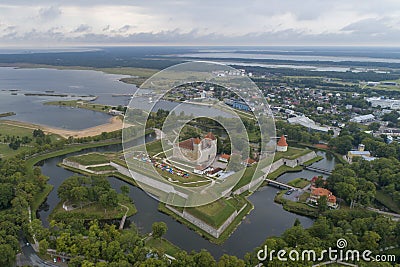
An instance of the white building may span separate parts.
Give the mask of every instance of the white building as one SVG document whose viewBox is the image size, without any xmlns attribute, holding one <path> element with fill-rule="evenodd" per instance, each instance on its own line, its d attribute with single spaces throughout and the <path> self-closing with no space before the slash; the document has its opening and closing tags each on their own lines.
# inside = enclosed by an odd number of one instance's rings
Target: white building
<svg viewBox="0 0 400 267">
<path fill-rule="evenodd" d="M 295 117 L 289 118 L 286 120 L 291 124 L 298 124 L 308 128 L 316 131 L 327 132 L 329 131 L 329 128 L 325 126 L 321 126 L 317 125 L 314 121 L 309 118 L 305 116 L 299 116 Z"/>
<path fill-rule="evenodd" d="M 366 114 L 368 115 L 364 115 L 353 117 L 355 118 L 350 119 L 350 122 L 354 122 L 361 123 L 371 122 L 374 121 L 375 117 L 373 114 Z"/>
<path fill-rule="evenodd" d="M 281 152 L 286 152 L 288 148 L 288 143 L 287 145 L 286 139 L 284 135 L 283 134 L 277 143 L 276 150 L 276 151 Z"/>
<path fill-rule="evenodd" d="M 181 142 L 174 144 L 173 151 L 173 157 L 181 160 L 188 161 L 197 165 L 201 165 L 210 161 L 214 160 L 217 150 L 217 141 L 214 135 L 210 131 L 203 139 L 197 138 L 190 138 Z"/>
<path fill-rule="evenodd" d="M 386 99 L 379 97 L 372 97 L 370 98 L 366 98 L 367 102 L 371 103 L 372 108 L 373 107 L 377 107 L 379 106 L 382 108 L 389 108 L 395 110 L 399 110 L 400 108 L 400 100 L 392 99 Z"/>
</svg>

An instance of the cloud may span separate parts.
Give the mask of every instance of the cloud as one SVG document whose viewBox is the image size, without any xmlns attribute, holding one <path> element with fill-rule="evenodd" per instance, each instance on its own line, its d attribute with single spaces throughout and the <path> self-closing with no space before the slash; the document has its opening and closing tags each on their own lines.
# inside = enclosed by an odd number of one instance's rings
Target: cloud
<svg viewBox="0 0 400 267">
<path fill-rule="evenodd" d="M 59 7 L 51 6 L 52 7 L 45 8 L 41 8 L 39 11 L 39 17 L 43 20 L 52 20 L 57 18 L 61 16 L 62 12 L 60 8 Z"/>
<path fill-rule="evenodd" d="M 75 29 L 71 32 L 76 33 L 82 33 L 91 31 L 92 27 L 86 24 L 82 24 L 80 25 Z"/>
<path fill-rule="evenodd" d="M 345 31 L 357 34 L 369 34 L 373 35 L 378 34 L 382 34 L 390 32 L 395 29 L 391 26 L 389 24 L 390 20 L 386 19 L 383 19 L 369 18 L 352 23 L 341 29 L 341 31 Z"/>
<path fill-rule="evenodd" d="M 19 42 L 25 44 L 33 44 L 47 42 L 60 45 L 77 43 L 82 44 L 189 44 L 254 45 L 285 44 L 289 45 L 302 44 L 346 44 L 350 45 L 358 43 L 394 44 L 399 41 L 400 0 L 367 1 L 363 0 L 338 0 L 332 1 L 310 0 L 305 1 L 291 0 L 256 0 L 244 2 L 237 0 L 186 0 L 156 0 L 150 1 L 128 0 L 117 0 L 113 1 L 99 0 L 94 1 L 78 0 L 60 1 L 40 0 L 34 2 L 26 0 L 2 0 L 0 4 L 0 16 L 2 24 L 0 30 L 0 43 Z M 11 24 L 16 27 L 5 32 L 4 29 Z"/>
</svg>

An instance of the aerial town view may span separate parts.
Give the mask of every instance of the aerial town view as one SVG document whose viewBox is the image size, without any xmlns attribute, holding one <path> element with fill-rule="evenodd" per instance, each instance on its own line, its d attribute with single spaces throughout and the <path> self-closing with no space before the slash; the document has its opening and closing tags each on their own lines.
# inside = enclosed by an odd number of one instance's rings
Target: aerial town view
<svg viewBox="0 0 400 267">
<path fill-rule="evenodd" d="M 400 2 L 387 0 L 321 1 L 124 1 L 5 1 L 0 2 L 0 266 L 71 266 L 75 267 L 132 266 L 182 267 L 341 266 L 400 266 Z"/>
</svg>

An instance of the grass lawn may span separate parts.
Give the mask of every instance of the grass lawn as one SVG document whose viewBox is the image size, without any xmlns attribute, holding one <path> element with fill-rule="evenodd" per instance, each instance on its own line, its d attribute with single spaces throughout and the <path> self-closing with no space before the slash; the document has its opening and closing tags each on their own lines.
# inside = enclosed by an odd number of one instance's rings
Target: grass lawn
<svg viewBox="0 0 400 267">
<path fill-rule="evenodd" d="M 200 219 L 210 225 L 218 229 L 234 211 L 235 212 L 236 208 L 233 203 L 228 201 L 224 199 L 220 199 L 212 203 L 202 206 L 184 209 L 189 213 Z"/>
<path fill-rule="evenodd" d="M 10 158 L 17 155 L 18 154 L 22 152 L 29 151 L 29 147 L 20 147 L 20 148 L 16 150 L 9 148 L 9 145 L 7 144 L 0 144 L 0 158 Z"/>
<path fill-rule="evenodd" d="M 34 165 L 43 160 L 67 154 L 80 151 L 84 149 L 98 147 L 106 146 L 121 143 L 121 141 L 111 140 L 113 141 L 93 142 L 95 143 L 83 144 L 67 146 L 63 149 L 43 154 L 33 157 L 25 161 L 25 164 L 28 170 L 32 170 Z"/>
<path fill-rule="evenodd" d="M 288 147 L 288 150 L 285 152 L 276 152 L 275 155 L 274 162 L 282 158 L 291 159 L 289 160 L 295 159 L 301 156 L 308 154 L 312 150 L 292 147 Z"/>
<path fill-rule="evenodd" d="M 311 182 L 304 178 L 297 178 L 287 183 L 288 185 L 298 188 L 303 188 L 309 185 L 310 183 Z"/>
<path fill-rule="evenodd" d="M 234 191 L 251 182 L 253 177 L 259 177 L 265 174 L 260 170 L 257 170 L 257 164 L 255 164 L 251 166 L 246 168 L 243 175 L 236 185 L 234 186 L 232 191 Z"/>
<path fill-rule="evenodd" d="M 10 149 L 8 143 L 3 143 L 6 136 L 13 136 L 22 138 L 26 136 L 33 139 L 33 128 L 27 126 L 17 122 L 9 121 L 0 121 L 0 157 L 9 158 L 14 156 L 22 152 L 29 151 L 30 147 L 22 146 L 16 150 Z M 50 137 L 53 141 L 60 138 L 58 135 L 51 134 Z M 34 146 L 34 140 L 26 145 L 30 146 Z"/>
<path fill-rule="evenodd" d="M 310 197 L 310 193 L 306 192 L 304 192 L 299 198 L 299 202 L 304 203 L 306 203 L 307 199 Z"/>
<path fill-rule="evenodd" d="M 119 158 L 115 158 L 110 161 L 114 163 L 115 163 L 121 166 L 128 168 L 127 164 L 124 157 L 121 158 L 120 156 Z"/>
<path fill-rule="evenodd" d="M 297 166 L 293 168 L 292 168 L 288 166 L 284 165 L 280 167 L 275 171 L 270 173 L 267 176 L 268 179 L 274 180 L 280 176 L 281 175 L 287 172 L 297 172 L 302 170 L 303 168 L 301 166 Z"/>
<path fill-rule="evenodd" d="M 308 166 L 323 159 L 325 157 L 321 156 L 318 156 L 314 158 L 307 161 L 303 163 L 303 165 Z"/>
<path fill-rule="evenodd" d="M 308 217 L 317 218 L 318 216 L 318 210 L 315 208 L 311 207 L 304 203 L 296 202 L 285 199 L 283 197 L 284 193 L 288 190 L 284 190 L 277 194 L 275 198 L 275 202 L 276 202 L 283 205 L 283 208 L 287 211 L 301 215 L 308 216 Z"/>
<path fill-rule="evenodd" d="M 376 200 L 393 212 L 398 213 L 400 213 L 400 206 L 387 194 L 380 190 L 377 190 L 376 193 Z"/>
<path fill-rule="evenodd" d="M 113 166 L 107 165 L 104 166 L 90 167 L 87 169 L 98 172 L 99 171 L 116 171 L 116 170 Z"/>
<path fill-rule="evenodd" d="M 108 113 L 108 110 L 112 107 L 101 104 L 90 103 L 85 101 L 77 100 L 70 100 L 66 101 L 52 101 L 44 103 L 44 105 L 52 105 L 69 107 L 86 109 L 95 111 L 99 112 Z"/>
<path fill-rule="evenodd" d="M 32 129 L 20 126 L 15 125 L 11 125 L 4 121 L 0 121 L 0 141 L 2 139 L 1 137 L 8 135 L 11 136 L 18 136 L 20 137 L 27 136 L 32 138 L 33 130 L 35 129 Z"/>
<path fill-rule="evenodd" d="M 110 161 L 110 157 L 107 156 L 107 155 L 99 153 L 88 153 L 90 154 L 86 154 L 77 156 L 69 157 L 68 160 L 87 166 L 90 165 L 102 164 L 111 162 Z"/>
<path fill-rule="evenodd" d="M 250 213 L 250 211 L 255 207 L 251 203 L 242 196 L 237 196 L 241 198 L 244 204 L 245 202 L 246 206 L 242 211 L 225 230 L 218 238 L 216 238 L 209 234 L 204 231 L 195 225 L 191 223 L 179 216 L 174 213 L 164 206 L 166 205 L 160 202 L 159 209 L 160 211 L 167 214 L 172 217 L 176 220 L 184 224 L 195 231 L 202 236 L 203 236 L 212 242 L 217 244 L 221 244 L 228 239 L 230 235 L 231 235 L 241 222 L 246 215 Z M 176 207 L 177 210 L 181 210 L 182 208 Z"/>
<path fill-rule="evenodd" d="M 146 242 L 146 244 L 145 245 L 150 248 L 155 249 L 159 251 L 167 254 L 171 256 L 175 256 L 175 254 L 181 251 L 181 249 L 170 242 L 166 239 L 162 238 L 160 239 L 156 239 L 152 237 L 150 237 Z"/>
<path fill-rule="evenodd" d="M 157 140 L 150 143 L 146 144 L 146 148 L 149 155 L 149 156 L 153 156 L 161 152 L 163 152 L 163 148 L 162 145 L 161 140 Z"/>
<path fill-rule="evenodd" d="M 119 205 L 115 207 L 110 207 L 106 208 L 102 207 L 99 203 L 92 203 L 86 206 L 69 211 L 65 211 L 62 207 L 62 202 L 60 202 L 54 209 L 50 215 L 50 219 L 61 220 L 67 220 L 71 219 L 76 218 L 87 220 L 102 219 L 120 219 L 123 217 L 127 210 L 123 207 Z M 137 211 L 135 205 L 120 194 L 118 196 L 118 203 L 125 205 L 129 208 L 127 215 L 128 217 L 134 215 Z"/>
</svg>

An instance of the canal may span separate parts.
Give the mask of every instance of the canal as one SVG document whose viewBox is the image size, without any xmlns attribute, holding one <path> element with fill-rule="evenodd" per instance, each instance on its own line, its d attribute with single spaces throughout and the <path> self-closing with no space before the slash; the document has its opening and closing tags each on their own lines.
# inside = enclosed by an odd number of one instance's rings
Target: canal
<svg viewBox="0 0 400 267">
<path fill-rule="evenodd" d="M 127 220 L 135 224 L 142 233 L 150 232 L 152 223 L 160 221 L 166 222 L 168 229 L 165 237 L 173 243 L 183 249 L 187 251 L 206 249 L 214 256 L 218 258 L 225 253 L 238 256 L 243 257 L 245 253 L 253 250 L 263 242 L 267 237 L 280 235 L 288 228 L 292 226 L 297 217 L 305 228 L 309 227 L 314 223 L 312 219 L 285 211 L 282 206 L 274 202 L 274 197 L 278 190 L 272 187 L 261 187 L 248 198 L 254 204 L 254 210 L 246 217 L 229 239 L 221 245 L 214 244 L 203 238 L 193 231 L 170 217 L 158 211 L 158 202 L 140 189 L 116 178 L 108 177 L 113 188 L 120 192 L 121 185 L 128 185 L 130 189 L 130 196 L 134 201 L 139 212 Z M 37 213 L 38 218 L 42 220 L 43 226 L 49 226 L 48 217 L 51 212 L 58 203 L 57 189 L 65 179 L 76 174 L 56 165 L 65 158 L 73 155 L 91 152 L 121 151 L 121 145 L 113 145 L 107 147 L 87 149 L 83 151 L 53 158 L 45 160 L 40 163 L 43 174 L 49 177 L 48 183 L 53 185 L 54 188 Z M 287 173 L 280 176 L 277 181 L 286 182 L 298 177 L 303 177 L 309 179 L 316 175 L 321 174 L 306 170 L 294 173 Z M 324 152 L 316 152 L 325 158 L 314 165 L 318 167 L 326 169 L 332 169 L 336 163 L 334 157 Z"/>
</svg>

